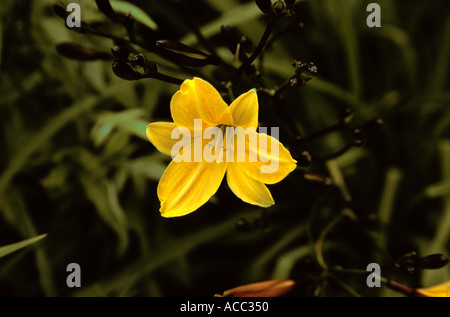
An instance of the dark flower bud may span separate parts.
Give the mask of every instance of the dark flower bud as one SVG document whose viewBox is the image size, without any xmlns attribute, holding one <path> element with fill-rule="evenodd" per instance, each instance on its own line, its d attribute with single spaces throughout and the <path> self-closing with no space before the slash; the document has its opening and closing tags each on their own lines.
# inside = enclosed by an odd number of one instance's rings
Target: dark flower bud
<svg viewBox="0 0 450 317">
<path fill-rule="evenodd" d="M 114 18 L 116 15 L 113 8 L 112 7 L 109 0 L 96 0 L 96 3 L 99 10 L 108 17 L 110 18 Z"/>
<path fill-rule="evenodd" d="M 284 0 L 284 2 L 286 6 L 286 16 L 293 16 L 295 13 L 294 4 L 295 6 L 295 0 Z"/>
<path fill-rule="evenodd" d="M 141 53 L 136 55 L 133 58 L 133 64 L 134 64 L 140 67 L 144 68 L 147 64 L 147 60 L 145 56 Z"/>
<path fill-rule="evenodd" d="M 246 36 L 242 35 L 240 41 L 241 47 L 245 52 L 249 53 L 253 51 L 253 45 L 252 41 L 248 38 Z"/>
<path fill-rule="evenodd" d="M 117 60 L 124 61 L 128 61 L 131 53 L 130 50 L 122 46 L 115 46 L 111 48 L 111 51 L 113 55 Z"/>
<path fill-rule="evenodd" d="M 71 28 L 66 25 L 66 27 L 73 31 L 77 32 L 78 33 L 85 34 L 90 32 L 91 28 L 89 24 L 84 21 L 81 21 L 81 27 L 79 27 Z"/>
<path fill-rule="evenodd" d="M 62 3 L 63 2 L 58 1 L 53 5 L 53 9 L 56 14 L 60 17 L 65 20 L 68 17 L 69 13 L 68 11 L 67 13 L 67 6 Z"/>
<path fill-rule="evenodd" d="M 414 273 L 418 269 L 437 269 L 443 267 L 449 263 L 449 259 L 445 255 L 441 254 L 435 254 L 429 255 L 418 259 L 416 252 L 412 251 L 414 252 L 407 253 L 401 256 L 395 263 L 395 267 L 404 269 L 410 273 Z"/>
<path fill-rule="evenodd" d="M 273 10 L 277 16 L 285 12 L 286 8 L 286 4 L 281 0 L 277 0 L 273 5 Z"/>
<path fill-rule="evenodd" d="M 273 16 L 274 14 L 274 13 L 271 0 L 255 0 L 256 3 L 259 9 L 264 13 L 270 16 Z"/>
<path fill-rule="evenodd" d="M 416 266 L 421 268 L 424 269 L 437 269 L 443 267 L 449 263 L 449 260 L 445 255 L 441 254 L 434 254 L 421 258 L 416 261 Z"/>
<path fill-rule="evenodd" d="M 158 66 L 156 63 L 152 63 L 148 61 L 144 54 L 140 53 L 136 55 L 132 58 L 131 64 L 135 67 L 139 67 L 143 68 L 144 72 L 147 74 L 154 74 L 158 73 Z"/>
<path fill-rule="evenodd" d="M 221 33 L 225 43 L 231 52 L 235 55 L 237 48 L 237 46 L 240 45 L 241 61 L 242 59 L 242 55 L 245 56 L 244 52 L 249 53 L 253 51 L 253 44 L 250 39 L 245 36 L 241 34 L 235 29 L 232 28 L 227 25 L 221 25 Z"/>
<path fill-rule="evenodd" d="M 235 54 L 237 47 L 240 42 L 240 37 L 236 30 L 232 28 L 227 25 L 222 25 L 221 28 L 221 34 L 223 38 L 225 43 L 231 52 L 231 53 Z"/>
<path fill-rule="evenodd" d="M 209 55 L 203 52 L 176 41 L 170 40 L 160 40 L 156 42 L 156 47 L 161 49 L 161 53 L 175 62 L 188 66 L 199 67 L 209 65 L 219 65 L 220 61 L 217 57 Z"/>
<path fill-rule="evenodd" d="M 131 80 L 129 81 L 136 80 L 142 78 L 142 75 L 138 72 L 137 72 L 128 64 L 122 61 L 116 60 L 115 60 L 112 65 L 112 69 L 115 75 L 125 80 Z"/>
<path fill-rule="evenodd" d="M 64 42 L 57 45 L 56 48 L 59 54 L 65 57 L 70 58 L 76 60 L 83 61 L 106 60 L 111 59 L 110 55 L 105 53 L 95 51 L 89 48 L 87 48 L 78 44 L 73 43 L 69 42 Z"/>
</svg>

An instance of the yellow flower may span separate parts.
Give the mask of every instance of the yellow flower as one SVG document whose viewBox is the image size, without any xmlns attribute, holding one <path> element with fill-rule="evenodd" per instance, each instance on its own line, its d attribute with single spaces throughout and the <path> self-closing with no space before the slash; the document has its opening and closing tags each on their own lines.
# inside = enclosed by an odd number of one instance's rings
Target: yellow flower
<svg viewBox="0 0 450 317">
<path fill-rule="evenodd" d="M 174 122 L 158 122 L 149 124 L 146 131 L 149 141 L 162 153 L 172 155 L 173 159 L 163 174 L 158 185 L 157 194 L 161 204 L 160 213 L 165 217 L 183 216 L 194 211 L 207 202 L 216 193 L 226 173 L 227 182 L 233 193 L 245 202 L 267 208 L 275 203 L 272 196 L 265 184 L 273 184 L 280 181 L 296 168 L 296 162 L 285 147 L 274 138 L 266 134 L 255 132 L 258 125 L 258 101 L 256 91 L 253 89 L 241 95 L 228 107 L 217 90 L 209 83 L 199 78 L 195 78 L 191 80 L 185 80 L 178 91 L 173 96 L 170 105 L 171 114 Z M 206 131 L 214 127 L 225 135 L 222 140 L 217 136 L 211 142 L 211 137 L 205 137 Z M 199 161 L 197 155 L 209 149 L 216 159 L 211 161 L 202 157 Z M 239 140 L 243 136 L 246 149 L 238 148 Z M 174 154 L 174 149 L 182 145 L 182 149 Z M 196 124 L 201 119 L 201 128 Z M 252 142 L 254 136 L 259 143 Z M 244 156 L 245 160 L 239 159 L 240 155 Z M 200 144 L 200 152 L 196 145 Z M 263 151 L 261 145 L 266 144 Z"/>
<path fill-rule="evenodd" d="M 420 288 L 416 289 L 416 292 L 420 295 L 428 297 L 450 297 L 450 281 L 446 282 L 438 285 L 427 288 Z"/>
</svg>

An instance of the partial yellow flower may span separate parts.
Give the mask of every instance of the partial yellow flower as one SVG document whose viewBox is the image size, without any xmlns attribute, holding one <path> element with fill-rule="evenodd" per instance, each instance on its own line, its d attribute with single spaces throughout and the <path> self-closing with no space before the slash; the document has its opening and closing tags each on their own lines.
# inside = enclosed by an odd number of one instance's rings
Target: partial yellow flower
<svg viewBox="0 0 450 317">
<path fill-rule="evenodd" d="M 416 289 L 416 292 L 423 296 L 430 297 L 450 297 L 450 281 L 446 282 L 438 285 L 427 288 L 420 288 Z"/>
<path fill-rule="evenodd" d="M 296 283 L 292 280 L 288 279 L 277 279 L 275 280 L 271 280 L 243 285 L 235 288 L 230 289 L 226 291 L 221 295 L 219 294 L 215 294 L 215 297 L 278 297 L 283 295 L 287 293 L 292 290 Z"/>
<path fill-rule="evenodd" d="M 252 89 L 240 96 L 228 107 L 217 90 L 209 83 L 199 78 L 185 81 L 171 99 L 170 108 L 174 123 L 162 122 L 149 123 L 146 131 L 149 141 L 161 152 L 167 155 L 172 155 L 175 148 L 183 147 L 174 156 L 158 183 L 157 194 L 161 204 L 160 213 L 165 217 L 176 217 L 191 213 L 207 202 L 216 193 L 226 173 L 227 183 L 234 194 L 245 202 L 262 207 L 268 207 L 274 204 L 272 196 L 265 184 L 273 184 L 282 180 L 296 168 L 296 162 L 285 147 L 273 137 L 256 131 L 258 124 L 258 101 L 256 91 Z M 218 137 L 208 139 L 202 134 L 215 126 L 226 134 L 221 141 Z M 196 160 L 206 147 L 210 147 L 212 155 L 217 154 L 218 159 L 212 161 L 204 159 Z M 244 148 L 238 148 L 239 139 L 244 140 Z M 234 128 L 235 134 L 229 134 L 229 128 Z M 201 119 L 201 129 L 195 124 Z M 252 142 L 252 138 L 256 138 L 258 142 Z M 192 159 L 186 161 L 185 156 Z M 196 148 L 200 143 L 201 149 Z M 268 146 L 261 147 L 262 143 Z"/>
</svg>

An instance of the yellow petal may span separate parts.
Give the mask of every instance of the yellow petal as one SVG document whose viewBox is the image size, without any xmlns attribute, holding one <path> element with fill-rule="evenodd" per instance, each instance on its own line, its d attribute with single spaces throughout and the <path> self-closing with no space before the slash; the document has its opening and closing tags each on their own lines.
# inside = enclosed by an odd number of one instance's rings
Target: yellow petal
<svg viewBox="0 0 450 317">
<path fill-rule="evenodd" d="M 207 202 L 211 196 L 215 194 L 220 185 L 225 173 L 227 167 L 227 163 L 205 162 L 178 162 L 172 161 L 167 168 L 160 180 L 157 190 L 158 197 L 161 202 L 160 213 L 165 217 L 176 217 L 185 215 L 194 211 Z"/>
<path fill-rule="evenodd" d="M 171 151 L 173 146 L 180 140 L 178 139 L 172 139 L 172 134 L 174 129 L 178 129 L 174 123 L 166 122 L 154 122 L 156 123 L 151 123 L 147 125 L 146 132 L 147 137 L 152 144 L 161 152 L 167 155 L 171 155 Z"/>
<path fill-rule="evenodd" d="M 235 163 L 228 163 L 227 178 L 227 182 L 230 188 L 234 194 L 245 202 L 250 204 L 257 205 L 263 207 L 268 207 L 274 205 L 274 201 L 270 192 L 266 186 L 261 182 L 255 180 L 247 175 L 243 169 L 240 166 L 241 163 L 233 162 Z"/>
<path fill-rule="evenodd" d="M 416 290 L 418 292 L 423 295 L 430 297 L 450 297 L 450 281 L 428 288 L 420 288 Z"/>
<path fill-rule="evenodd" d="M 258 99 L 257 94 L 255 88 L 246 93 L 239 96 L 230 106 L 230 110 L 234 121 L 234 125 L 246 128 L 248 127 L 252 127 L 256 129 L 258 125 Z"/>
<path fill-rule="evenodd" d="M 276 139 L 264 133 L 258 133 L 249 128 L 244 130 L 237 128 L 235 130 L 234 143 L 231 149 L 235 152 L 233 160 L 240 163 L 242 168 L 248 176 L 260 182 L 267 184 L 273 184 L 281 181 L 297 167 L 296 162 L 292 157 L 289 151 Z M 229 137 L 227 133 L 227 143 Z M 244 147 L 244 138 L 245 140 L 245 150 Z M 245 151 L 243 155 L 239 154 Z"/>
<path fill-rule="evenodd" d="M 202 119 L 202 125 L 204 129 L 210 126 L 215 126 L 220 124 L 233 125 L 233 120 L 229 108 L 217 90 L 210 83 L 196 77 L 191 80 L 185 80 L 181 86 L 179 91 L 175 93 L 171 100 L 170 108 L 172 117 L 176 125 L 188 128 L 192 130 L 194 127 L 194 119 Z"/>
</svg>

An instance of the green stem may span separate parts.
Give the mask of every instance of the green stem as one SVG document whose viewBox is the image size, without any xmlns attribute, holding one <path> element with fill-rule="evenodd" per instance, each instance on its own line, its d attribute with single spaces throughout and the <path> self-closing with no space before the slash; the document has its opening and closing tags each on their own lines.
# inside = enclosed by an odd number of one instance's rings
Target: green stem
<svg viewBox="0 0 450 317">
<path fill-rule="evenodd" d="M 345 290 L 350 294 L 355 297 L 362 297 L 361 293 L 360 295 L 355 289 L 354 290 L 351 286 L 344 282 L 343 281 L 332 274 L 328 273 L 328 276 L 338 284 Z"/>
<path fill-rule="evenodd" d="M 346 273 L 355 274 L 366 275 L 371 272 L 369 272 L 365 270 L 359 269 L 348 269 L 339 267 L 336 267 L 328 269 L 333 272 Z M 388 279 L 382 276 L 378 276 L 379 280 L 383 283 L 388 283 L 389 281 Z M 370 273 L 373 274 L 375 273 Z"/>
<path fill-rule="evenodd" d="M 281 94 L 288 88 L 290 87 L 290 84 L 288 80 L 287 82 L 282 85 L 275 91 L 274 96 L 275 99 L 280 99 Z"/>
<path fill-rule="evenodd" d="M 323 247 L 325 240 L 326 237 L 331 230 L 346 216 L 344 213 L 340 213 L 333 219 L 329 222 L 327 226 L 323 229 L 318 238 L 315 244 L 315 250 L 316 256 L 318 263 L 324 270 L 328 270 L 328 267 L 324 259 L 323 254 Z"/>
</svg>

